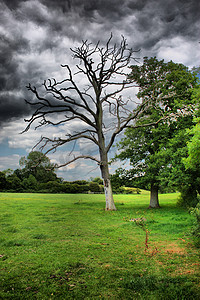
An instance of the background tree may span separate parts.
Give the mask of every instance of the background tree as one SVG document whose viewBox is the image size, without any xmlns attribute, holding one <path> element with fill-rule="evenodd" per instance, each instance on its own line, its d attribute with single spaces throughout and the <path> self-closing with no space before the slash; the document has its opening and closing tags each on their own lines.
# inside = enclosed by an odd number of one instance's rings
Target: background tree
<svg viewBox="0 0 200 300">
<path fill-rule="evenodd" d="M 38 187 L 38 183 L 35 177 L 31 174 L 27 177 L 29 178 L 24 178 L 24 180 L 22 182 L 23 188 L 27 191 L 37 191 Z"/>
<path fill-rule="evenodd" d="M 55 165 L 51 163 L 49 158 L 41 152 L 37 151 L 33 151 L 29 153 L 27 157 L 21 157 L 19 163 L 21 167 L 25 167 L 20 170 L 15 171 L 16 174 L 19 178 L 24 179 L 24 178 L 29 179 L 28 182 L 33 180 L 33 178 L 28 176 L 32 175 L 37 181 L 41 183 L 45 183 L 51 181 L 57 180 L 57 176 L 55 172 L 54 173 Z"/>
<path fill-rule="evenodd" d="M 166 63 L 162 60 L 160 61 L 155 58 L 144 58 L 143 66 L 132 66 L 132 72 L 128 77 L 139 85 L 139 91 L 137 95 L 141 102 L 146 104 L 147 108 L 140 117 L 137 122 L 138 128 L 132 129 L 126 129 L 125 136 L 119 144 L 120 153 L 117 157 L 122 160 L 126 159 L 130 159 L 131 171 L 124 172 L 129 179 L 132 179 L 133 184 L 137 184 L 141 188 L 146 188 L 151 190 L 150 203 L 149 207 L 159 207 L 158 192 L 163 174 L 167 177 L 166 168 L 170 163 L 170 157 L 166 155 L 166 151 L 169 146 L 169 140 L 173 138 L 179 131 L 192 126 L 192 116 L 185 111 L 187 107 L 195 102 L 192 98 L 192 88 L 197 85 L 197 77 L 193 74 L 184 65 L 171 62 Z M 165 120 L 158 122 L 168 110 L 177 117 Z M 155 123 L 150 127 L 142 127 L 143 123 Z M 179 115 L 181 111 L 186 113 Z"/>
<path fill-rule="evenodd" d="M 81 46 L 71 50 L 74 58 L 79 60 L 79 64 L 74 75 L 69 65 L 62 65 L 66 70 L 68 74 L 67 78 L 60 81 L 53 79 L 44 82 L 43 86 L 44 91 L 29 84 L 28 89 L 34 94 L 35 98 L 26 102 L 35 107 L 35 111 L 30 119 L 25 121 L 29 122 L 25 131 L 27 131 L 34 122 L 38 122 L 35 128 L 46 125 L 51 126 L 68 125 L 68 133 L 63 137 L 42 137 L 39 143 L 41 146 L 41 150 L 47 149 L 46 154 L 50 151 L 54 151 L 59 147 L 71 142 L 81 139 L 91 142 L 97 148 L 99 155 L 94 155 L 82 154 L 74 157 L 58 167 L 65 166 L 79 159 L 90 159 L 94 161 L 99 165 L 104 183 L 104 187 L 106 200 L 106 210 L 116 210 L 113 198 L 108 165 L 108 154 L 115 140 L 116 136 L 120 133 L 134 120 L 140 115 L 144 107 L 144 103 L 138 106 L 134 110 L 135 104 L 132 100 L 124 102 L 122 97 L 125 90 L 133 85 L 130 80 L 127 80 L 126 69 L 129 65 L 134 51 L 127 46 L 126 40 L 123 37 L 119 46 L 111 45 L 112 35 L 104 48 L 98 43 L 94 46 L 87 42 L 83 42 Z M 78 130 L 72 129 L 78 127 L 73 124 L 79 122 Z M 81 81 L 85 82 L 81 86 Z"/>
<path fill-rule="evenodd" d="M 99 185 L 103 185 L 103 180 L 99 177 L 92 178 L 91 176 L 90 181 L 93 182 L 97 182 Z"/>
<path fill-rule="evenodd" d="M 163 172 L 161 180 L 164 181 L 164 177 L 168 177 L 168 186 L 172 187 L 181 192 L 178 203 L 183 206 L 189 207 L 197 205 L 198 200 L 198 196 L 200 193 L 200 180 L 199 145 L 200 147 L 199 141 L 200 137 L 199 132 L 199 121 L 200 111 L 199 107 L 200 99 L 200 89 L 199 85 L 192 90 L 192 97 L 196 103 L 196 108 L 194 114 L 193 127 L 189 126 L 184 129 L 178 131 L 173 138 L 169 141 L 169 145 L 165 153 L 166 161 L 170 161 L 166 168 L 165 173 Z"/>
<path fill-rule="evenodd" d="M 184 206 L 190 207 L 196 205 L 197 201 L 197 195 L 199 183 L 198 182 L 198 173 L 190 169 L 186 169 L 182 159 L 188 156 L 187 142 L 189 141 L 190 137 L 188 133 L 187 129 L 180 129 L 174 136 L 174 137 L 170 139 L 166 145 L 166 149 L 161 150 L 160 153 L 163 157 L 165 167 L 161 170 L 159 176 L 162 187 L 169 189 L 167 190 L 177 191 L 181 192 L 181 196 L 179 197 L 178 204 Z"/>
<path fill-rule="evenodd" d="M 188 157 L 184 159 L 184 162 L 186 169 L 190 169 L 196 172 L 198 172 L 199 169 L 200 171 L 200 119 L 198 119 L 197 124 L 191 129 L 186 132 L 191 135 L 192 135 L 191 139 L 189 140 L 187 144 L 188 152 Z"/>
<path fill-rule="evenodd" d="M 6 187 L 6 178 L 5 173 L 0 171 L 0 191 L 4 190 Z"/>
<path fill-rule="evenodd" d="M 12 175 L 14 171 L 11 169 L 9 168 L 3 171 L 3 172 L 7 178 L 9 175 Z"/>
<path fill-rule="evenodd" d="M 13 174 L 7 176 L 6 179 L 6 189 L 10 191 L 16 192 L 20 192 L 22 191 L 22 187 L 21 180 L 16 176 L 17 175 L 13 173 Z"/>
</svg>

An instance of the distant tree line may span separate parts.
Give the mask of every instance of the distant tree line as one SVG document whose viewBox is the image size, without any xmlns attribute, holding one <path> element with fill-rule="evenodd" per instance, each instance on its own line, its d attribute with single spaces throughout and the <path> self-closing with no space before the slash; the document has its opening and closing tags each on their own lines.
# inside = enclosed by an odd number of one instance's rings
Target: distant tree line
<svg viewBox="0 0 200 300">
<path fill-rule="evenodd" d="M 71 182 L 65 181 L 61 178 L 57 177 L 55 170 L 55 165 L 51 163 L 49 158 L 41 152 L 37 151 L 31 151 L 27 157 L 22 157 L 19 162 L 21 168 L 14 170 L 9 169 L 0 172 L 0 191 L 15 192 L 30 192 L 53 193 L 73 193 L 96 192 L 101 192 L 103 191 L 101 179 L 94 179 L 89 181 L 83 180 L 79 180 Z"/>
<path fill-rule="evenodd" d="M 55 170 L 55 165 L 51 163 L 49 158 L 41 152 L 37 151 L 31 151 L 27 157 L 22 157 L 19 162 L 21 168 L 14 170 L 8 169 L 0 172 L 0 192 L 25 192 L 56 193 L 104 193 L 103 180 L 98 177 L 88 180 L 65 181 L 61 178 L 57 177 Z M 140 190 L 136 188 L 127 188 L 120 186 L 116 181 L 116 185 L 113 180 L 114 193 L 121 193 L 125 194 L 140 193 Z"/>
</svg>

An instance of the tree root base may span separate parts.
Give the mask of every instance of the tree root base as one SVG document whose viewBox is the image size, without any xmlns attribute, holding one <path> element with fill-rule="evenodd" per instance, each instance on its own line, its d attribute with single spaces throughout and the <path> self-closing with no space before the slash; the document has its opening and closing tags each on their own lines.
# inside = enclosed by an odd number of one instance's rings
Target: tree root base
<svg viewBox="0 0 200 300">
<path fill-rule="evenodd" d="M 161 207 L 162 206 L 158 206 L 152 207 L 154 206 L 149 206 L 148 209 L 160 209 Z"/>
</svg>

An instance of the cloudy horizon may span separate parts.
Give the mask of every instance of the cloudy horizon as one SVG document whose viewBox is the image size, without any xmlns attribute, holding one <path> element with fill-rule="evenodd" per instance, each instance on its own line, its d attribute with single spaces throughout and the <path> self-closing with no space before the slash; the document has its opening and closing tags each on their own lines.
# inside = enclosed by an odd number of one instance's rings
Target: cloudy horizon
<svg viewBox="0 0 200 300">
<path fill-rule="evenodd" d="M 99 39 L 102 44 L 106 43 L 112 31 L 114 43 L 120 44 L 122 34 L 127 40 L 129 47 L 141 51 L 137 54 L 141 61 L 144 56 L 155 56 L 159 59 L 181 63 L 191 68 L 200 66 L 200 2 L 196 0 L 161 1 L 151 0 L 127 0 L 123 1 L 115 0 L 88 0 L 84 1 L 76 0 L 60 0 L 56 1 L 50 0 L 0 0 L 0 54 L 1 67 L 0 80 L 0 124 L 1 128 L 0 139 L 0 171 L 10 168 L 14 169 L 18 168 L 19 157 L 27 155 L 43 133 L 45 129 L 35 131 L 33 127 L 28 133 L 20 134 L 26 126 L 23 118 L 30 118 L 31 108 L 25 103 L 24 99 L 30 99 L 31 95 L 25 87 L 30 83 L 37 86 L 41 85 L 45 79 L 54 77 L 60 79 L 65 76 L 65 72 L 60 65 L 68 63 L 73 67 L 76 63 L 72 58 L 70 49 L 80 45 L 83 39 L 96 44 Z M 58 171 L 58 175 L 67 180 L 73 180 L 93 177 L 101 175 L 95 163 L 84 160 Z M 64 148 L 53 154 L 48 155 L 55 163 L 65 161 L 72 148 Z M 56 135 L 62 133 L 63 127 L 53 128 L 51 133 Z M 79 152 L 88 146 L 77 143 L 75 151 Z"/>
</svg>

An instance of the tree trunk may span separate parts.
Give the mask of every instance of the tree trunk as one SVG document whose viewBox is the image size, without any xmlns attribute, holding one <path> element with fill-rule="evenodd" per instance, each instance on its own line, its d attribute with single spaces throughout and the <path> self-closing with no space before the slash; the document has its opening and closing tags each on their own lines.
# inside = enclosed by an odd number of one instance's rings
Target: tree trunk
<svg viewBox="0 0 200 300">
<path fill-rule="evenodd" d="M 108 158 L 106 149 L 105 144 L 105 139 L 102 131 L 100 129 L 99 135 L 99 139 L 100 148 L 99 146 L 100 158 L 101 162 L 100 167 L 102 177 L 104 184 L 104 190 L 105 194 L 106 206 L 105 210 L 116 210 L 116 208 L 114 202 L 111 184 L 109 171 L 108 162 Z M 101 118 L 102 112 L 102 107 L 99 107 L 100 111 L 99 115 L 100 123 L 102 122 Z M 102 125 L 99 125 L 99 128 L 102 128 Z"/>
<path fill-rule="evenodd" d="M 150 203 L 149 208 L 160 208 L 158 197 L 158 186 L 154 183 L 151 184 L 151 188 Z"/>
<path fill-rule="evenodd" d="M 116 208 L 114 202 L 112 190 L 111 184 L 109 171 L 107 159 L 107 155 L 104 155 L 104 161 L 102 158 L 102 165 L 100 165 L 101 172 L 104 183 L 104 190 L 105 194 L 106 206 L 105 210 L 116 210 Z"/>
<path fill-rule="evenodd" d="M 106 181 L 104 178 L 104 189 L 106 202 L 106 206 L 105 210 L 116 210 L 115 204 L 114 203 L 112 189 L 110 179 L 106 179 Z"/>
</svg>

